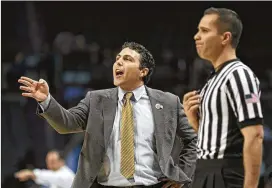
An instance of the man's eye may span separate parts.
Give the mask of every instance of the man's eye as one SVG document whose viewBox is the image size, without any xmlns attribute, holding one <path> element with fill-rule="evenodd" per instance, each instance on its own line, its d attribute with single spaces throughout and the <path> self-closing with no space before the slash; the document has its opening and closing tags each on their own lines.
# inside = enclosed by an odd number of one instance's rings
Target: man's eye
<svg viewBox="0 0 272 188">
<path fill-rule="evenodd" d="M 127 57 L 126 57 L 123 59 L 130 61 L 131 61 L 131 58 Z"/>
</svg>

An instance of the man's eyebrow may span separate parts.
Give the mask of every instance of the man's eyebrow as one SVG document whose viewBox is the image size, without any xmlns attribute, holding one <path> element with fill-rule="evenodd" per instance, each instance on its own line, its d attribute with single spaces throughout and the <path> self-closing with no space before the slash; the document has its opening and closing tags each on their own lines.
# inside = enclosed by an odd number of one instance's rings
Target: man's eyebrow
<svg viewBox="0 0 272 188">
<path fill-rule="evenodd" d="M 122 56 L 127 57 L 128 57 L 134 60 L 133 56 L 129 55 L 130 54 L 126 54 Z M 121 57 L 121 55 L 119 53 L 116 57 L 117 59 L 117 57 Z"/>
<path fill-rule="evenodd" d="M 209 30 L 211 30 L 209 28 L 202 26 L 197 27 L 198 30 L 202 29 Z"/>
</svg>

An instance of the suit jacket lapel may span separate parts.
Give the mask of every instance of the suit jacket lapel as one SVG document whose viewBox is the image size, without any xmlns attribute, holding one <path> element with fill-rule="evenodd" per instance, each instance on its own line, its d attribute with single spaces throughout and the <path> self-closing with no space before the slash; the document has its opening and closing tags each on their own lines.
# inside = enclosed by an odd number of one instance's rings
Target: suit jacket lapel
<svg viewBox="0 0 272 188">
<path fill-rule="evenodd" d="M 118 94 L 118 90 L 117 88 L 113 88 L 106 93 L 106 96 L 103 101 L 103 106 L 104 124 L 104 138 L 105 148 L 107 148 L 110 137 L 113 127 L 114 120 L 118 103 L 118 97 L 117 92 Z"/>
<path fill-rule="evenodd" d="M 159 159 L 160 161 L 163 156 L 163 152 L 162 149 L 164 145 L 164 133 L 165 135 L 164 124 L 165 119 L 164 114 L 164 105 L 165 105 L 159 93 L 154 91 L 153 89 L 146 87 L 147 93 L 149 96 L 154 119 L 155 129 L 156 147 L 158 154 Z M 159 106 L 162 106 L 160 109 Z"/>
</svg>

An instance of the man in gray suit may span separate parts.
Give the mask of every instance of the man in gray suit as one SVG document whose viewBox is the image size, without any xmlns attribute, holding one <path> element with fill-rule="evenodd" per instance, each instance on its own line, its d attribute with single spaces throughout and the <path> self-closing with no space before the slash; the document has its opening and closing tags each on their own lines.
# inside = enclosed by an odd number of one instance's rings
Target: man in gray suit
<svg viewBox="0 0 272 188">
<path fill-rule="evenodd" d="M 39 102 L 38 114 L 47 120 L 54 129 L 61 134 L 85 131 L 85 136 L 79 161 L 79 165 L 75 179 L 72 188 L 109 187 L 150 187 L 157 188 L 162 187 L 166 188 L 171 187 L 176 188 L 185 187 L 189 187 L 195 169 L 196 155 L 196 143 L 197 137 L 190 125 L 189 125 L 182 106 L 178 97 L 170 93 L 157 90 L 146 87 L 145 85 L 149 80 L 155 67 L 155 62 L 150 52 L 142 45 L 132 42 L 128 42 L 123 45 L 120 53 L 116 56 L 116 60 L 113 66 L 114 84 L 116 88 L 88 92 L 83 100 L 81 100 L 77 106 L 67 110 L 62 107 L 50 94 L 48 84 L 43 80 L 35 81 L 26 77 L 22 77 L 17 81 L 25 86 L 20 86 L 21 90 L 26 91 L 22 95 L 26 97 L 31 97 L 35 99 Z"/>
</svg>

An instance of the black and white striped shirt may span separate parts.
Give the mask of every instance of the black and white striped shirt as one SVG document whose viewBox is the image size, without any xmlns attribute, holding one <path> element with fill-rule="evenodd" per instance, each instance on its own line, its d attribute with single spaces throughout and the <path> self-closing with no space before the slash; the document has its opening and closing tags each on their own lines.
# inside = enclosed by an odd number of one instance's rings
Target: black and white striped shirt
<svg viewBox="0 0 272 188">
<path fill-rule="evenodd" d="M 259 81 L 250 68 L 243 64 L 238 58 L 224 63 L 218 71 L 213 74 L 202 89 L 200 94 L 201 96 L 201 102 L 199 110 L 199 114 L 200 118 L 199 122 L 198 143 L 198 159 L 211 159 L 234 158 L 241 158 L 243 150 L 243 136 L 240 130 L 242 128 L 251 125 L 262 124 L 263 117 L 260 100 L 260 94 Z"/>
</svg>

